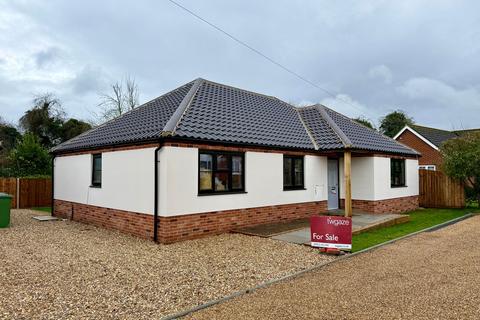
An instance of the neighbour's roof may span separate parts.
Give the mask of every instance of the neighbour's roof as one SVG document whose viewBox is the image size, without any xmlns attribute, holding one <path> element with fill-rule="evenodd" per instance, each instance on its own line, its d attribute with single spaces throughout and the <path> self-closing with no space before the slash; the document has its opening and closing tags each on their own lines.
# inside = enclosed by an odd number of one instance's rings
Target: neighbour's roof
<svg viewBox="0 0 480 320">
<path fill-rule="evenodd" d="M 457 130 L 453 131 L 457 136 L 461 136 L 467 134 L 469 134 L 480 133 L 480 128 L 476 129 L 469 129 Z"/>
<path fill-rule="evenodd" d="M 218 142 L 309 150 L 337 150 L 347 148 L 412 155 L 419 155 L 415 151 L 373 130 L 369 129 L 330 109 L 320 105 L 301 108 L 297 108 L 276 98 L 213 82 L 199 78 L 161 96 L 119 117 L 86 132 L 53 148 L 51 152 L 62 152 L 94 148 L 114 145 L 153 141 L 166 137 Z"/>
<path fill-rule="evenodd" d="M 453 132 L 445 130 L 428 127 L 417 125 L 411 125 L 411 128 L 428 140 L 436 146 L 439 147 L 447 140 L 457 137 L 459 136 Z"/>
</svg>

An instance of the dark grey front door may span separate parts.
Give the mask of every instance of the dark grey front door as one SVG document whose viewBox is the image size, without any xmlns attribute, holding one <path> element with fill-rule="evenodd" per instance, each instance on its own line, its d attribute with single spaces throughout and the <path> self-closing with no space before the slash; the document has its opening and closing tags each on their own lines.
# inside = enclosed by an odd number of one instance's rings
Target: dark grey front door
<svg viewBox="0 0 480 320">
<path fill-rule="evenodd" d="M 338 174 L 339 176 L 338 169 L 338 159 L 328 159 L 328 210 L 334 210 L 339 208 L 339 197 L 338 193 L 339 191 Z"/>
</svg>

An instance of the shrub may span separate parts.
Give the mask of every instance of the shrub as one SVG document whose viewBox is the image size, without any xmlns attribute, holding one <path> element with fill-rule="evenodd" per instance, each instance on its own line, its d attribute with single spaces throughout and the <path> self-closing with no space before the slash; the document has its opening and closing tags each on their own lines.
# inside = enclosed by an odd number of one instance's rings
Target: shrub
<svg viewBox="0 0 480 320">
<path fill-rule="evenodd" d="M 31 133 L 26 133 L 16 147 L 10 154 L 9 158 L 11 162 L 10 174 L 17 177 L 21 177 L 35 175 L 51 175 L 51 158 L 48 152 L 39 142 L 37 137 Z"/>
</svg>

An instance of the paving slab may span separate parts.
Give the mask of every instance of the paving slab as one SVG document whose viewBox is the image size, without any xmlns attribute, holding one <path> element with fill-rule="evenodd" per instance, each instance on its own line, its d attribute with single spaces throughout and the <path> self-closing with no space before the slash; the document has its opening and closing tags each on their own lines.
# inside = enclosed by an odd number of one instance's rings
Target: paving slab
<svg viewBox="0 0 480 320">
<path fill-rule="evenodd" d="M 40 222 L 45 221 L 55 221 L 60 220 L 57 217 L 44 215 L 42 216 L 33 216 L 32 218 L 35 220 L 42 221 Z"/>
<path fill-rule="evenodd" d="M 375 229 L 409 221 L 409 215 L 389 214 L 366 214 L 362 213 L 360 214 L 354 214 L 352 218 L 352 233 L 355 234 Z M 308 227 L 291 231 L 289 231 L 271 236 L 271 239 L 289 242 L 299 244 L 310 244 L 310 228 Z"/>
<path fill-rule="evenodd" d="M 295 230 L 309 227 L 309 221 L 308 217 L 303 219 L 299 219 L 287 222 L 280 222 L 260 225 L 256 226 L 241 228 L 232 231 L 235 233 L 238 233 L 263 237 L 271 237 L 275 235 Z"/>
</svg>

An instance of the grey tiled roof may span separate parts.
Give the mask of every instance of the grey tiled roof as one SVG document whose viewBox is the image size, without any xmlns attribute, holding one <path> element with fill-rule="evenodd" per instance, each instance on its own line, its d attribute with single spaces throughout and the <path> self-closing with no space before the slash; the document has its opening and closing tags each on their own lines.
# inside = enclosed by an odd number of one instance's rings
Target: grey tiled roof
<svg viewBox="0 0 480 320">
<path fill-rule="evenodd" d="M 416 125 L 411 125 L 411 128 L 428 140 L 436 146 L 439 147 L 447 140 L 457 137 L 457 133 L 453 132 L 439 129 L 422 126 Z"/>
<path fill-rule="evenodd" d="M 274 97 L 259 94 L 202 79 L 197 79 L 149 102 L 117 118 L 84 133 L 52 149 L 53 152 L 61 152 L 115 145 L 157 140 L 163 137 L 180 138 L 241 144 L 247 144 L 308 150 L 338 150 L 349 146 L 358 149 L 393 153 L 416 154 L 414 151 L 391 139 L 360 125 L 346 117 L 322 106 L 297 108 Z"/>
<path fill-rule="evenodd" d="M 458 136 L 462 136 L 464 135 L 474 133 L 472 134 L 479 133 L 480 133 L 480 128 L 476 128 L 472 129 L 465 129 L 452 131 Z"/>
<path fill-rule="evenodd" d="M 340 129 L 349 139 L 353 148 L 364 150 L 385 152 L 418 155 L 419 153 L 407 146 L 402 144 L 395 140 L 382 134 L 375 130 L 368 128 L 337 112 L 324 106 L 327 113 L 337 125 Z"/>
<path fill-rule="evenodd" d="M 269 146 L 286 147 L 306 149 L 313 149 L 314 147 L 304 127 L 299 119 L 294 107 L 274 97 L 267 96 L 207 81 L 203 81 L 184 114 L 175 131 L 174 136 L 188 138 L 211 140 L 226 142 L 244 143 Z"/>
<path fill-rule="evenodd" d="M 353 149 L 380 152 L 414 155 L 419 155 L 416 151 L 372 129 L 366 127 L 339 113 L 322 105 L 317 105 L 298 109 L 301 116 L 308 129 L 309 129 L 317 144 L 319 149 L 341 149 L 345 147 L 349 147 Z"/>
<path fill-rule="evenodd" d="M 159 138 L 164 127 L 192 86 L 194 82 L 190 82 L 153 100 L 152 100 L 133 110 L 128 112 L 121 116 L 83 133 L 53 148 L 52 152 L 91 148 L 126 143 L 131 143 L 151 140 Z"/>
<path fill-rule="evenodd" d="M 331 150 L 344 148 L 344 144 L 338 135 L 321 115 L 317 107 L 303 107 L 297 109 L 305 125 L 312 136 L 316 144 L 318 149 L 329 149 Z"/>
</svg>

